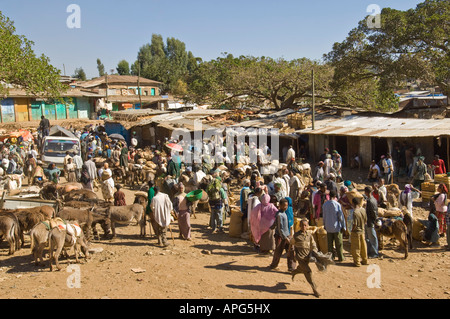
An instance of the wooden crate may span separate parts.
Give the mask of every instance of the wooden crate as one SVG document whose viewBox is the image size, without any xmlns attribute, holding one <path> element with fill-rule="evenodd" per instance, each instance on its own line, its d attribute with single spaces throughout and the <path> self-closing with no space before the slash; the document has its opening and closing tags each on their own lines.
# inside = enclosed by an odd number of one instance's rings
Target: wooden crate
<svg viewBox="0 0 450 319">
<path fill-rule="evenodd" d="M 450 177 L 445 174 L 436 174 L 434 178 L 434 182 L 438 184 L 442 183 L 448 185 L 450 185 Z"/>
<path fill-rule="evenodd" d="M 426 182 L 421 184 L 421 188 L 422 192 L 432 192 L 434 193 L 438 191 L 438 188 L 439 184 L 435 184 L 434 182 Z"/>
<path fill-rule="evenodd" d="M 433 196 L 439 193 L 437 192 L 422 191 L 422 202 L 429 202 L 429 201 L 431 198 Z"/>
<path fill-rule="evenodd" d="M 312 124 L 311 116 L 308 116 L 302 113 L 294 113 L 296 114 L 291 114 L 287 116 L 287 121 L 289 126 L 296 129 L 304 129 L 313 125 Z"/>
</svg>

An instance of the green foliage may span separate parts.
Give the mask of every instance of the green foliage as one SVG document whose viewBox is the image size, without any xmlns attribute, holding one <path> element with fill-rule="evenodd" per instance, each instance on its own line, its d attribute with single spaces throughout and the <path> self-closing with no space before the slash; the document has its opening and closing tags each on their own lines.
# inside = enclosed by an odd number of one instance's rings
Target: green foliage
<svg viewBox="0 0 450 319">
<path fill-rule="evenodd" d="M 449 38 L 450 30 L 450 2 L 446 0 L 427 0 L 413 9 L 402 11 L 386 8 L 381 11 L 381 28 L 369 28 L 365 19 L 359 22 L 358 27 L 352 30 L 343 42 L 334 44 L 332 51 L 325 56 L 325 60 L 331 63 L 335 70 L 332 86 L 335 92 L 335 100 L 345 104 L 376 110 L 389 110 L 397 107 L 398 103 L 393 94 L 394 90 L 405 86 L 405 82 L 409 80 L 419 81 L 425 85 L 437 85 L 449 95 L 450 71 Z"/>
<path fill-rule="evenodd" d="M 39 96 L 45 98 L 52 98 L 61 99 L 61 93 L 66 89 L 60 81 L 60 71 L 51 65 L 48 57 L 44 55 L 37 57 L 31 47 L 35 44 L 22 35 L 15 34 L 16 30 L 12 21 L 0 12 L 0 82 L 19 86 L 26 90 L 28 94 Z M 0 84 L 0 95 L 8 95 L 8 89 L 4 86 Z"/>
<path fill-rule="evenodd" d="M 131 67 L 131 72 L 134 76 L 139 74 L 146 78 L 162 82 L 163 84 L 162 91 L 172 91 L 174 88 L 179 87 L 180 81 L 185 82 L 189 75 L 198 65 L 199 59 L 195 58 L 191 51 L 186 51 L 185 43 L 174 38 L 168 38 L 165 45 L 161 35 L 152 34 L 152 39 L 150 44 L 146 44 L 141 47 L 138 53 L 138 59 Z"/>
<path fill-rule="evenodd" d="M 76 78 L 82 81 L 86 81 L 87 77 L 86 78 L 86 74 L 83 68 L 82 67 L 78 67 L 80 68 L 75 69 L 74 74 L 72 77 Z"/>
<path fill-rule="evenodd" d="M 189 91 L 189 100 L 198 103 L 210 103 L 216 107 L 224 105 L 234 107 L 242 105 L 251 106 L 262 106 L 268 102 L 276 109 L 281 109 L 293 107 L 299 102 L 310 103 L 312 94 L 312 70 L 315 70 L 315 81 L 316 97 L 324 99 L 329 98 L 331 92 L 329 86 L 333 71 L 329 65 L 324 64 L 304 58 L 289 61 L 264 57 L 241 56 L 235 59 L 231 54 L 224 57 L 208 62 L 201 63 L 190 80 Z"/>
<path fill-rule="evenodd" d="M 129 63 L 125 60 L 121 60 L 118 64 L 116 69 L 119 75 L 130 75 L 130 68 Z"/>
<path fill-rule="evenodd" d="M 97 62 L 97 67 L 99 74 L 100 77 L 105 75 L 105 67 L 102 63 L 100 59 L 98 57 Z"/>
</svg>

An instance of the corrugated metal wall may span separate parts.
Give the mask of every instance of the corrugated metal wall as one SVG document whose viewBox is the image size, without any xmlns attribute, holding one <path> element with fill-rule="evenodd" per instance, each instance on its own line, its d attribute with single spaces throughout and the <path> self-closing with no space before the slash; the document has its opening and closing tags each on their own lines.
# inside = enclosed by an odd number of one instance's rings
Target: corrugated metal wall
<svg viewBox="0 0 450 319">
<path fill-rule="evenodd" d="M 8 98 L 1 101 L 1 113 L 2 123 L 13 122 L 15 122 L 15 110 L 14 99 L 10 98 Z"/>
</svg>

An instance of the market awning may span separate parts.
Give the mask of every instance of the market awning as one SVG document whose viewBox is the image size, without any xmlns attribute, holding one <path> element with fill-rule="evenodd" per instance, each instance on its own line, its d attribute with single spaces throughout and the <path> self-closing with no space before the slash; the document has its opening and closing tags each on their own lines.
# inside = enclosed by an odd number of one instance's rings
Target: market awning
<svg viewBox="0 0 450 319">
<path fill-rule="evenodd" d="M 450 118 L 440 119 L 422 119 L 402 118 L 380 117 L 352 116 L 338 119 L 328 119 L 315 122 L 316 129 L 312 130 L 311 128 L 294 131 L 298 134 L 322 135 L 351 136 L 389 138 L 428 137 L 450 136 Z"/>
</svg>

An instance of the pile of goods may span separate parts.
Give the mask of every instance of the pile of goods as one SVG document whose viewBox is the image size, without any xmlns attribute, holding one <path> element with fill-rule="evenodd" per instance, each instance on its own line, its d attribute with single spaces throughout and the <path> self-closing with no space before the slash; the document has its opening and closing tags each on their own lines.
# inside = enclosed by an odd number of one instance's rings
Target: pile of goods
<svg viewBox="0 0 450 319">
<path fill-rule="evenodd" d="M 434 181 L 430 181 L 422 183 L 421 185 L 422 197 L 422 201 L 425 202 L 429 202 L 429 201 L 433 195 L 438 194 L 438 188 L 439 184 L 443 184 L 446 185 L 447 189 L 450 190 L 450 173 L 446 173 L 448 174 L 436 174 L 434 178 Z"/>
<path fill-rule="evenodd" d="M 425 182 L 421 184 L 422 200 L 424 202 L 429 202 L 430 198 L 434 196 L 434 195 L 438 193 L 438 188 L 439 184 L 435 184 L 434 182 Z"/>
<path fill-rule="evenodd" d="M 312 126 L 312 121 L 311 116 L 307 115 L 304 113 L 295 113 L 287 116 L 287 120 L 288 124 L 291 128 L 298 129 L 305 129 Z"/>
</svg>

